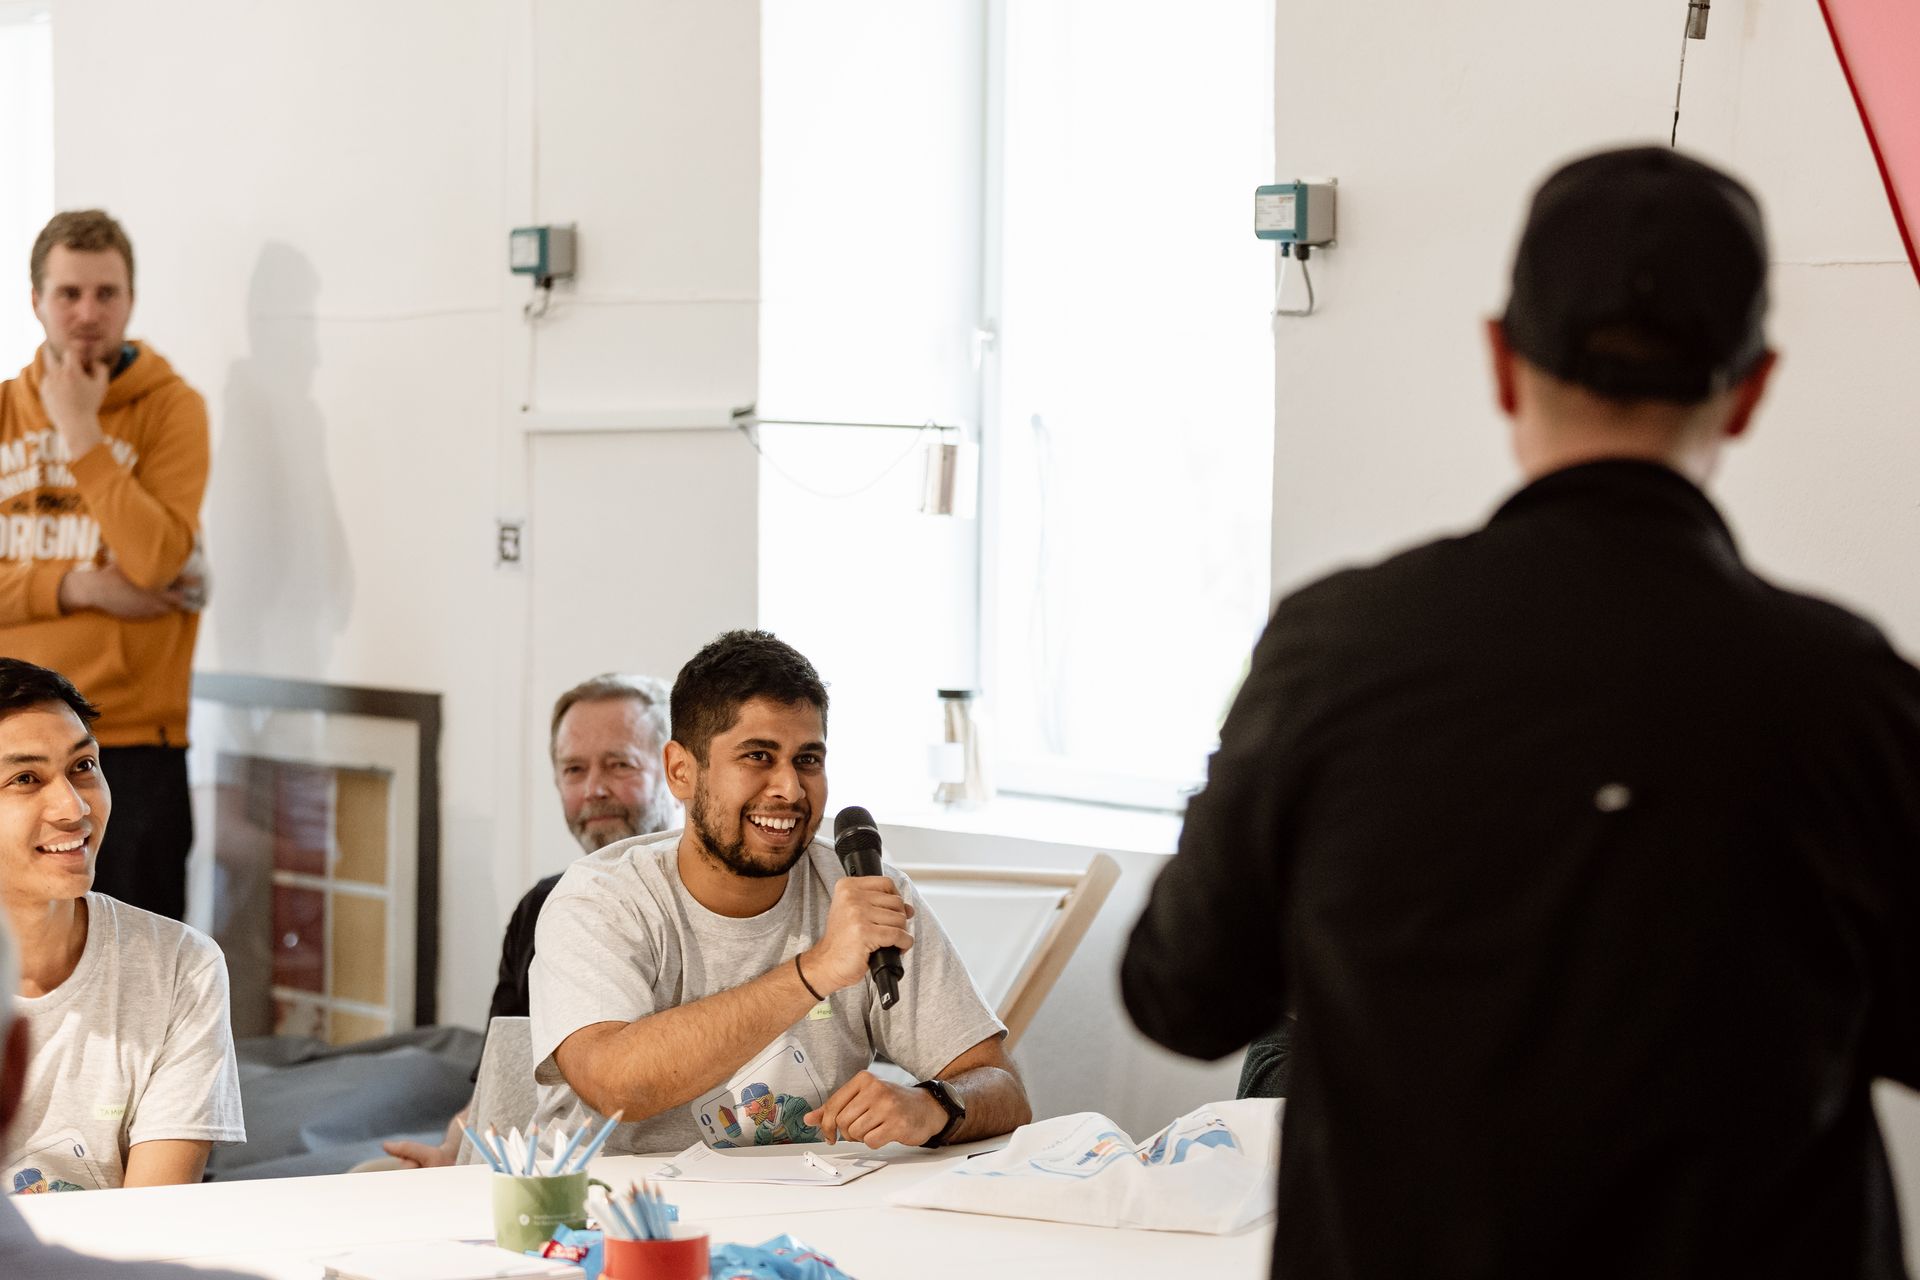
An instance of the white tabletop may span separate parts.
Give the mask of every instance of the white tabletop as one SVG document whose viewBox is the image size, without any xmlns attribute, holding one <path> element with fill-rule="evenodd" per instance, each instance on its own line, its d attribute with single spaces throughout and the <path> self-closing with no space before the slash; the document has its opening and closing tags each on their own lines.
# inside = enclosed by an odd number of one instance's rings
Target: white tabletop
<svg viewBox="0 0 1920 1280">
<path fill-rule="evenodd" d="M 714 1241 L 755 1244 L 787 1231 L 833 1259 L 856 1280 L 953 1280 L 985 1274 L 1062 1280 L 1190 1275 L 1225 1278 L 1265 1276 L 1273 1234 L 1270 1226 L 1230 1236 L 1120 1230 L 889 1206 L 888 1194 L 965 1157 L 966 1150 L 925 1152 L 894 1148 L 887 1168 L 840 1187 L 675 1183 L 669 1192 L 684 1221 L 707 1226 Z M 248 1271 L 279 1280 L 314 1280 L 321 1273 L 313 1258 L 366 1245 L 417 1240 L 491 1238 L 490 1174 L 482 1165 L 453 1168 L 20 1197 L 14 1201 L 41 1239 L 108 1257 L 173 1261 Z M 596 1159 L 592 1175 L 619 1186 L 652 1175 L 662 1156 Z"/>
</svg>

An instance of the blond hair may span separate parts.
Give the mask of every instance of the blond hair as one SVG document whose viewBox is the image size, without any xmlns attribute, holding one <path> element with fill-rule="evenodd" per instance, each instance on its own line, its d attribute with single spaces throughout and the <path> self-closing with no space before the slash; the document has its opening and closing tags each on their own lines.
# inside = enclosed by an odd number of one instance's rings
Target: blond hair
<svg viewBox="0 0 1920 1280">
<path fill-rule="evenodd" d="M 567 711 L 578 703 L 630 698 L 642 705 L 644 722 L 653 735 L 652 750 L 659 750 L 670 737 L 669 706 L 669 691 L 665 683 L 651 676 L 620 673 L 604 673 L 590 678 L 564 692 L 555 703 L 550 722 L 550 756 L 557 746 L 558 728 Z"/>
<path fill-rule="evenodd" d="M 120 224 L 102 209 L 65 211 L 55 214 L 37 236 L 30 255 L 30 274 L 33 291 L 37 294 L 44 288 L 47 261 L 53 247 L 58 245 L 76 252 L 117 251 L 127 266 L 128 288 L 132 292 L 134 277 L 134 256 L 130 241 Z"/>
</svg>

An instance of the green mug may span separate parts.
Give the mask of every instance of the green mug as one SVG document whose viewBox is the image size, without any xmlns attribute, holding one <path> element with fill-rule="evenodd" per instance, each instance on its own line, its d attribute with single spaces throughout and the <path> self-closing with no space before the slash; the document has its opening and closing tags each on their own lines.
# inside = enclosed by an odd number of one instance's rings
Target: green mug
<svg viewBox="0 0 1920 1280">
<path fill-rule="evenodd" d="M 492 1174 L 492 1195 L 496 1245 L 519 1253 L 538 1248 L 552 1238 L 555 1227 L 565 1225 L 579 1230 L 587 1225 L 586 1203 L 589 1185 L 609 1190 L 608 1185 L 582 1171 L 567 1174 L 522 1176 L 502 1173 Z"/>
</svg>

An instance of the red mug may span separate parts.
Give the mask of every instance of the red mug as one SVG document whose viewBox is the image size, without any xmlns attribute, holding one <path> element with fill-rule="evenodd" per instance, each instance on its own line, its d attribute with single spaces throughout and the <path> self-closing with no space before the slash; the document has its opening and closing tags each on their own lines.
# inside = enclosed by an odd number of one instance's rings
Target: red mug
<svg viewBox="0 0 1920 1280">
<path fill-rule="evenodd" d="M 682 1236 L 677 1227 L 674 1237 L 666 1240 L 632 1240 L 605 1236 L 602 1280 L 708 1280 L 710 1273 L 709 1236 L 704 1232 L 691 1232 Z"/>
</svg>

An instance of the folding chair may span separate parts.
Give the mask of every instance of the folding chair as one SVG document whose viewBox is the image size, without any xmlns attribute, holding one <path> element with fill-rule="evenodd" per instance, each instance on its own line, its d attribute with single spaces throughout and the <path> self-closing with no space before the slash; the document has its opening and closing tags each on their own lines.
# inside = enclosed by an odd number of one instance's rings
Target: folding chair
<svg viewBox="0 0 1920 1280">
<path fill-rule="evenodd" d="M 1119 876 L 1120 869 L 1113 857 L 1099 852 L 1082 871 L 945 864 L 904 864 L 900 866 L 930 905 L 968 967 L 984 998 L 1009 1029 L 1005 1045 L 1010 1051 L 1023 1034 L 1081 942 Z"/>
<path fill-rule="evenodd" d="M 529 1017 L 493 1017 L 483 1049 L 468 1125 L 476 1133 L 484 1133 L 489 1124 L 502 1134 L 517 1126 L 524 1133 L 534 1117 L 537 1101 Z M 482 1158 L 471 1142 L 463 1137 L 457 1163 L 482 1163 Z"/>
</svg>

